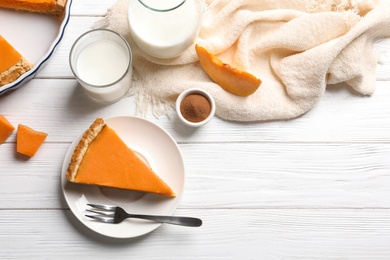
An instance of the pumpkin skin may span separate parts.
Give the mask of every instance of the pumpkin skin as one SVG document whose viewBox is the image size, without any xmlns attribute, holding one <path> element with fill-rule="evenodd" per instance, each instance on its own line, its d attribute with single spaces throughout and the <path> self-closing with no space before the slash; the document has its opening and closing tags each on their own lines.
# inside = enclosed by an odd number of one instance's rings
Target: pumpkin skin
<svg viewBox="0 0 390 260">
<path fill-rule="evenodd" d="M 197 44 L 196 44 L 195 48 L 200 62 L 203 68 L 210 78 L 216 83 L 228 92 L 236 95 L 245 97 L 251 95 L 258 89 L 262 82 L 260 79 L 249 73 L 232 67 L 228 64 L 224 63 L 219 59 L 215 56 L 210 53 L 203 47 Z"/>
</svg>

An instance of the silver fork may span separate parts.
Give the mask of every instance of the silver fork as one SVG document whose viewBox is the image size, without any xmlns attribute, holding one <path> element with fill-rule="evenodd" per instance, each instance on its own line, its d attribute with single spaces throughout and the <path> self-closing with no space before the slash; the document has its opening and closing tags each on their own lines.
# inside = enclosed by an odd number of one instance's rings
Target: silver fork
<svg viewBox="0 0 390 260">
<path fill-rule="evenodd" d="M 113 223 L 117 224 L 128 218 L 136 218 L 149 220 L 161 223 L 173 224 L 178 225 L 193 227 L 198 227 L 202 225 L 202 220 L 198 218 L 188 217 L 169 216 L 151 215 L 135 214 L 131 214 L 127 213 L 124 209 L 118 206 L 114 206 L 94 204 L 86 204 L 96 210 L 88 209 L 86 210 L 99 215 L 86 215 L 86 216 L 95 220 L 100 221 L 106 223 Z"/>
</svg>

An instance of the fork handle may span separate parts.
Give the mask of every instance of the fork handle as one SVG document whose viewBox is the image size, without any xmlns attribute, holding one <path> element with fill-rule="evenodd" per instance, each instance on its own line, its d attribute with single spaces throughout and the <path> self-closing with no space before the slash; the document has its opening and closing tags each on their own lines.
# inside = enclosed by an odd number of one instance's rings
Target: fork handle
<svg viewBox="0 0 390 260">
<path fill-rule="evenodd" d="M 151 215 L 133 214 L 127 214 L 128 219 L 129 218 L 136 218 L 150 220 L 161 223 L 164 223 L 178 225 L 192 227 L 198 227 L 202 225 L 202 220 L 198 218 L 188 217 L 168 216 Z"/>
</svg>

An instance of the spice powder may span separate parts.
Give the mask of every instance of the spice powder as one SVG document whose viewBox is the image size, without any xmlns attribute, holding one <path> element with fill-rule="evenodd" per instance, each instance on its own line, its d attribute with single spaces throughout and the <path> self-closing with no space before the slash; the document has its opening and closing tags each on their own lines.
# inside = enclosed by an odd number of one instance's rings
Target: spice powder
<svg viewBox="0 0 390 260">
<path fill-rule="evenodd" d="M 180 107 L 180 111 L 184 118 L 189 121 L 195 123 L 200 122 L 206 119 L 209 115 L 211 111 L 211 106 L 210 102 L 206 97 L 201 94 L 194 94 L 196 93 L 186 96 L 182 101 Z"/>
</svg>

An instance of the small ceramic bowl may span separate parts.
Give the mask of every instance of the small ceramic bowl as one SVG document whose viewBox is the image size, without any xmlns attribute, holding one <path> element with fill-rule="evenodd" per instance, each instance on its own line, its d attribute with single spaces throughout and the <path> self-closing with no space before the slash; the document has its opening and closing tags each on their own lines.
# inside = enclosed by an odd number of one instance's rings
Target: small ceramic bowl
<svg viewBox="0 0 390 260">
<path fill-rule="evenodd" d="M 206 91 L 202 89 L 198 88 L 192 88 L 184 91 L 180 94 L 176 101 L 176 109 L 178 116 L 182 122 L 189 126 L 194 127 L 198 127 L 204 125 L 210 121 L 213 117 L 215 113 L 215 102 L 212 96 Z M 189 96 L 194 94 L 199 94 L 206 98 L 207 99 L 210 106 L 210 111 L 207 117 L 200 121 L 196 120 L 190 120 L 189 117 L 182 113 L 181 104 L 182 106 L 183 101 L 183 99 L 185 103 L 187 101 L 185 99 Z M 197 114 L 201 112 L 202 111 L 197 111 L 197 106 L 198 108 L 199 103 L 194 103 L 190 111 L 193 114 Z"/>
</svg>

